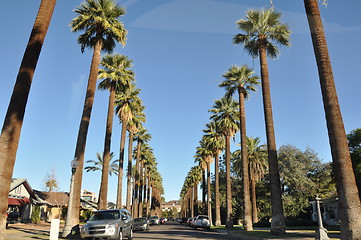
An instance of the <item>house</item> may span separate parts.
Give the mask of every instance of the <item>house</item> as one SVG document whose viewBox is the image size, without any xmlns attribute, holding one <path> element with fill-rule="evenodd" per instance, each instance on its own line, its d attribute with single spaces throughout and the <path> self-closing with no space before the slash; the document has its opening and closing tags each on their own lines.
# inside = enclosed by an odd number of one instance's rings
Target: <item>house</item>
<svg viewBox="0 0 361 240">
<path fill-rule="evenodd" d="M 31 218 L 32 204 L 32 200 L 34 196 L 33 190 L 28 182 L 25 178 L 12 178 L 8 198 L 8 208 L 7 212 L 9 213 L 9 220 L 12 222 L 19 222 L 17 221 L 25 222 L 29 222 Z"/>
<path fill-rule="evenodd" d="M 34 192 L 35 198 L 33 202 L 38 206 L 40 207 L 40 219 L 46 221 L 51 221 L 51 219 L 63 219 L 67 216 L 66 215 L 65 209 L 67 208 L 69 199 L 69 193 L 65 192 L 44 192 L 36 190 L 34 190 Z"/>
<path fill-rule="evenodd" d="M 172 200 L 174 201 L 170 201 L 163 203 L 162 204 L 162 210 L 163 212 L 166 211 L 172 210 L 174 208 L 178 211 L 176 212 L 180 212 L 181 208 L 181 204 L 176 200 Z"/>
<path fill-rule="evenodd" d="M 92 202 L 97 203 L 98 201 L 98 195 L 94 193 L 87 190 L 82 190 L 81 193 L 81 199 Z"/>
<path fill-rule="evenodd" d="M 337 195 L 332 197 L 323 199 L 320 200 L 320 208 L 323 222 L 331 226 L 339 225 L 340 223 L 339 212 L 338 199 Z M 316 201 L 311 201 L 313 211 L 312 215 L 312 219 L 314 222 L 318 222 L 317 205 Z"/>
</svg>

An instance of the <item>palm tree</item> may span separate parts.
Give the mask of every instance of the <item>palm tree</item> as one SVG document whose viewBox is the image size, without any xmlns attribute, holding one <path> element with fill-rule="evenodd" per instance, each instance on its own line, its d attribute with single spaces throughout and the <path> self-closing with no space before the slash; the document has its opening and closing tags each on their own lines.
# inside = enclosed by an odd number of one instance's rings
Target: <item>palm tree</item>
<svg viewBox="0 0 361 240">
<path fill-rule="evenodd" d="M 96 160 L 87 160 L 86 163 L 92 164 L 87 166 L 83 169 L 87 172 L 94 171 L 102 171 L 103 167 L 103 159 L 100 153 L 96 153 L 97 157 Z M 110 165 L 108 172 L 108 173 L 110 176 L 114 173 L 116 176 L 118 173 L 118 166 L 117 162 L 120 160 L 114 160 Z M 114 152 L 110 153 L 110 161 L 114 156 Z"/>
<path fill-rule="evenodd" d="M 124 149 L 126 137 L 126 133 L 127 127 L 128 122 L 132 120 L 134 109 L 135 107 L 140 105 L 140 100 L 138 95 L 140 90 L 133 84 L 128 87 L 122 90 L 116 94 L 116 99 L 115 103 L 116 107 L 116 111 L 122 124 L 120 145 L 119 162 L 118 187 L 117 190 L 117 208 L 122 208 L 122 180 L 123 176 L 124 154 Z"/>
<path fill-rule="evenodd" d="M 137 143 L 136 151 L 133 155 L 137 156 L 136 157 L 136 162 L 135 167 L 136 165 L 135 174 L 135 184 L 134 195 L 133 212 L 133 216 L 135 217 L 139 217 L 139 204 L 140 190 L 140 170 L 141 166 L 140 162 L 141 152 L 141 148 L 142 144 L 149 142 L 151 138 L 151 136 L 144 127 L 145 126 L 140 126 L 138 132 L 135 134 L 134 139 Z"/>
<path fill-rule="evenodd" d="M 290 31 L 288 25 L 280 22 L 281 13 L 275 12 L 271 9 L 266 10 L 249 10 L 246 14 L 246 20 L 242 19 L 238 20 L 237 22 L 239 29 L 245 32 L 245 34 L 238 34 L 234 36 L 233 41 L 236 44 L 242 44 L 252 57 L 259 57 L 260 61 L 263 100 L 265 121 L 267 142 L 268 152 L 269 170 L 271 189 L 272 217 L 271 228 L 271 233 L 277 234 L 281 234 L 285 233 L 285 226 L 282 205 L 282 201 L 278 166 L 277 153 L 274 128 L 272 108 L 270 92 L 270 85 L 267 60 L 267 56 L 274 58 L 278 56 L 278 50 L 274 43 L 286 46 L 289 46 L 289 41 Z"/>
<path fill-rule="evenodd" d="M 230 97 L 236 92 L 238 93 L 239 101 L 240 127 L 241 151 L 242 164 L 243 196 L 244 196 L 243 203 L 243 225 L 246 230 L 249 231 L 253 230 L 252 223 L 252 209 L 250 197 L 250 189 L 249 172 L 248 170 L 249 166 L 247 154 L 246 129 L 245 104 L 245 99 L 247 99 L 250 91 L 256 91 L 256 86 L 259 85 L 258 78 L 257 76 L 254 76 L 254 71 L 246 65 L 240 66 L 242 67 L 233 66 L 223 75 L 224 81 L 218 85 L 221 87 L 224 87 L 226 91 L 226 97 Z"/>
<path fill-rule="evenodd" d="M 148 160 L 146 159 L 150 159 L 154 157 L 153 154 L 153 149 L 147 143 L 143 143 L 140 147 L 140 155 L 139 159 L 140 165 L 139 179 L 140 177 L 139 186 L 139 203 L 138 207 L 139 217 L 140 217 L 144 216 L 143 211 L 143 206 L 145 202 L 146 192 L 146 170 L 145 168 Z"/>
<path fill-rule="evenodd" d="M 210 168 L 210 164 L 211 164 L 213 160 L 212 155 L 213 154 L 212 150 L 207 142 L 208 139 L 203 136 L 201 141 L 199 142 L 200 146 L 198 147 L 197 148 L 196 157 L 196 161 L 200 161 L 200 166 L 205 166 L 207 171 L 207 213 L 210 220 L 210 222 L 212 218 L 211 213 L 212 213 L 211 209 L 211 189 Z"/>
<path fill-rule="evenodd" d="M 132 146 L 134 139 L 134 135 L 138 130 L 139 126 L 145 121 L 144 107 L 143 105 L 139 105 L 134 108 L 132 120 L 128 122 L 129 139 L 128 150 L 128 161 L 127 182 L 127 190 L 126 207 L 130 212 L 131 210 L 131 195 L 132 169 L 132 150 L 133 146 Z"/>
<path fill-rule="evenodd" d="M 110 156 L 110 152 L 112 129 L 114 112 L 115 96 L 116 92 L 129 86 L 134 80 L 134 72 L 130 69 L 132 66 L 132 60 L 129 60 L 127 56 L 122 55 L 118 54 L 113 54 L 104 56 L 101 61 L 103 68 L 99 70 L 98 78 L 105 79 L 98 84 L 98 89 L 105 90 L 109 90 L 110 93 L 109 98 L 107 118 L 106 127 L 106 131 L 104 144 L 102 176 L 101 181 L 99 195 L 99 202 L 98 209 L 106 209 L 107 207 L 108 178 L 107 169 L 109 168 Z"/>
<path fill-rule="evenodd" d="M 28 97 L 34 73 L 45 38 L 49 27 L 56 1 L 57 0 L 42 0 L 32 30 L 19 70 L 14 88 L 2 128 L 0 139 L 0 170 L 1 168 L 0 177 L 2 180 L 0 186 L 0 209 L 0 239 L 3 239 L 6 221 L 6 213 L 8 206 L 8 194 L 10 190 L 11 179 L 12 177 L 20 135 Z"/>
<path fill-rule="evenodd" d="M 361 205 L 354 174 L 349 174 L 353 172 L 348 144 L 337 96 L 329 53 L 318 6 L 317 0 L 304 0 L 304 3 L 310 29 L 318 70 L 326 119 L 330 145 L 332 154 L 333 165 L 339 201 L 340 217 L 341 223 L 340 227 L 341 233 L 341 239 L 361 239 L 361 221 L 360 217 L 361 211 Z"/>
<path fill-rule="evenodd" d="M 238 124 L 239 118 L 239 112 L 237 111 L 238 103 L 230 98 L 221 98 L 223 99 L 216 100 L 214 106 L 210 111 L 212 114 L 210 118 L 219 124 L 219 128 L 226 140 L 226 149 L 225 147 L 226 155 L 226 206 L 227 210 L 226 219 L 226 227 L 229 228 L 233 227 L 232 206 L 231 178 L 230 163 L 231 154 L 230 149 L 230 140 L 235 134 L 238 130 L 239 122 Z"/>
<path fill-rule="evenodd" d="M 210 123 L 206 124 L 206 129 L 202 131 L 205 133 L 204 137 L 209 148 L 211 149 L 213 157 L 215 161 L 215 172 L 214 170 L 215 184 L 214 190 L 215 192 L 215 226 L 218 227 L 221 225 L 220 204 L 219 180 L 219 156 L 224 148 L 225 148 L 225 140 L 222 136 L 218 126 L 216 122 L 212 121 Z"/>
<path fill-rule="evenodd" d="M 85 99 L 83 111 L 79 129 L 75 152 L 75 158 L 78 163 L 70 188 L 69 204 L 65 226 L 62 234 L 63 238 L 74 234 L 79 235 L 79 209 L 80 205 L 79 201 L 80 197 L 82 181 L 82 174 L 84 159 L 84 153 L 88 129 L 94 97 L 100 60 L 100 55 L 101 51 L 112 52 L 117 42 L 125 45 L 127 31 L 125 30 L 124 25 L 117 19 L 121 16 L 125 14 L 125 10 L 112 0 L 86 0 L 74 11 L 77 15 L 71 22 L 72 32 L 86 31 L 78 37 L 78 42 L 81 46 L 81 51 L 84 52 L 85 48 L 89 48 L 93 49 L 93 53 Z"/>
<path fill-rule="evenodd" d="M 258 218 L 256 198 L 256 183 L 262 179 L 268 169 L 267 162 L 267 154 L 266 145 L 260 145 L 260 138 L 258 137 L 255 138 L 251 137 L 247 137 L 247 146 L 249 163 L 250 177 L 251 186 L 252 206 L 252 217 L 253 223 L 258 222 Z"/>
</svg>

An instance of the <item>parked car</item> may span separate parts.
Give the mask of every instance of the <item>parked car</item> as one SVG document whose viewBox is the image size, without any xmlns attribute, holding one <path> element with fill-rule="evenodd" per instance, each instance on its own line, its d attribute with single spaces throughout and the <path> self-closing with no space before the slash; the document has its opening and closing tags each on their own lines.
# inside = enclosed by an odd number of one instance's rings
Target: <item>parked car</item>
<svg viewBox="0 0 361 240">
<path fill-rule="evenodd" d="M 188 218 L 185 224 L 186 226 L 190 226 L 190 221 L 191 223 L 192 218 Z"/>
<path fill-rule="evenodd" d="M 194 218 L 191 218 L 189 222 L 189 225 L 192 229 L 194 226 L 194 222 L 196 217 L 192 217 Z"/>
<path fill-rule="evenodd" d="M 181 218 L 180 217 L 179 223 L 182 224 L 184 223 L 185 225 L 187 222 L 187 218 L 183 218 L 185 217 Z"/>
<path fill-rule="evenodd" d="M 129 240 L 133 239 L 133 233 L 132 218 L 130 213 L 125 209 L 113 209 L 109 210 L 100 210 L 95 212 L 81 229 L 80 231 L 82 239 L 122 239 L 125 237 Z"/>
<path fill-rule="evenodd" d="M 208 216 L 204 215 L 199 215 L 195 217 L 193 222 L 192 225 L 193 223 L 193 228 L 195 229 L 200 228 L 204 228 L 208 230 L 210 230 L 210 222 Z"/>
<path fill-rule="evenodd" d="M 142 230 L 145 231 L 143 230 L 149 231 L 150 229 L 150 225 L 149 220 L 145 217 L 141 217 L 139 218 L 135 218 L 133 221 L 133 229 L 134 231 L 138 230 Z"/>
<path fill-rule="evenodd" d="M 9 222 L 8 217 L 8 213 L 6 213 L 6 229 L 8 229 L 8 220 Z"/>
<path fill-rule="evenodd" d="M 160 223 L 160 220 L 158 216 L 150 216 L 149 219 L 150 225 L 158 225 L 159 227 Z"/>
<path fill-rule="evenodd" d="M 165 223 L 165 219 L 166 218 L 162 217 L 160 219 L 160 224 L 161 224 Z"/>
</svg>

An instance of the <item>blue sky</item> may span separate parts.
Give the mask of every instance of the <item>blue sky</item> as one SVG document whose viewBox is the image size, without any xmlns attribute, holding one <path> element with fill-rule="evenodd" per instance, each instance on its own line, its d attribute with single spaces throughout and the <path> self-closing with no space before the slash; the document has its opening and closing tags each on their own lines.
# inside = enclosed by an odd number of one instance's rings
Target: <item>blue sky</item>
<svg viewBox="0 0 361 240">
<path fill-rule="evenodd" d="M 224 94 L 223 90 L 217 87 L 222 74 L 232 65 L 248 64 L 259 76 L 259 60 L 251 58 L 240 46 L 232 45 L 232 37 L 239 32 L 235 23 L 239 19 L 244 18 L 246 9 L 268 8 L 271 4 L 266 0 L 146 0 L 118 1 L 128 12 L 121 20 L 129 31 L 127 44 L 124 48 L 119 45 L 114 51 L 126 55 L 134 61 L 137 85 L 141 90 L 141 97 L 146 107 L 147 121 L 146 126 L 153 138 L 150 143 L 158 162 L 158 168 L 163 178 L 166 200 L 178 199 L 185 175 L 194 164 L 194 153 L 210 115 L 208 111 L 216 100 Z M 69 191 L 70 177 L 70 162 L 73 158 L 84 98 L 92 51 L 87 50 L 82 54 L 76 40 L 79 34 L 70 32 L 69 22 L 75 17 L 73 11 L 82 1 L 58 1 L 35 73 L 26 111 L 13 177 L 26 178 L 34 189 L 41 189 L 46 175 L 54 169 L 62 191 Z M 269 60 L 272 99 L 277 146 L 291 144 L 303 150 L 309 146 L 326 162 L 331 159 L 318 75 L 304 8 L 302 1 L 273 0 L 276 10 L 283 13 L 282 21 L 289 24 L 292 31 L 290 48 L 280 47 L 280 57 L 276 60 Z M 360 64 L 361 49 L 357 44 L 361 38 L 360 1 L 352 0 L 346 4 L 336 1 L 329 1 L 328 6 L 320 6 L 346 131 L 361 127 L 360 95 L 361 83 L 357 70 Z M 3 30 L 0 45 L 2 56 L 0 60 L 1 81 L 0 94 L 0 119 L 2 125 L 20 64 L 40 2 L 21 0 L 15 4 L 11 1 L 5 1 L 0 10 L 0 24 Z M 96 91 L 84 160 L 95 159 L 96 153 L 103 151 L 108 92 Z M 247 135 L 260 138 L 266 142 L 261 94 L 261 89 L 252 94 L 246 104 Z M 100 172 L 84 173 L 83 188 L 95 192 L 99 190 Z M 113 130 L 112 151 L 119 156 L 120 122 L 115 118 Z M 109 185 L 109 200 L 116 201 L 116 177 L 112 176 Z"/>
</svg>

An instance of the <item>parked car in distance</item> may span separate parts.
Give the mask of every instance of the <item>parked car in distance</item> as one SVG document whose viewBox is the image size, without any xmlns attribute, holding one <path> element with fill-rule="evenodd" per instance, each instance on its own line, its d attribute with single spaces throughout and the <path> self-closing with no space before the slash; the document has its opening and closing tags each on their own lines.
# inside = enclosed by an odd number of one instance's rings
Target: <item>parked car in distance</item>
<svg viewBox="0 0 361 240">
<path fill-rule="evenodd" d="M 186 226 L 190 226 L 190 221 L 191 223 L 192 218 L 188 218 L 185 224 Z"/>
<path fill-rule="evenodd" d="M 8 229 L 8 220 L 9 222 L 8 217 L 8 213 L 6 213 L 6 229 Z"/>
<path fill-rule="evenodd" d="M 133 221 L 133 229 L 134 231 L 138 230 L 142 230 L 145 231 L 143 230 L 149 231 L 150 229 L 150 225 L 149 220 L 145 217 L 141 217 L 139 218 L 135 218 Z"/>
<path fill-rule="evenodd" d="M 189 225 L 192 229 L 194 226 L 194 222 L 196 218 L 197 217 L 192 217 L 194 218 L 191 218 L 189 222 Z"/>
<path fill-rule="evenodd" d="M 122 239 L 126 238 L 129 240 L 133 239 L 133 233 L 132 218 L 130 213 L 125 209 L 112 209 L 110 210 L 99 210 L 94 212 L 93 214 L 82 228 L 80 232 L 82 239 Z"/>
<path fill-rule="evenodd" d="M 184 223 L 185 225 L 187 222 L 187 218 L 183 217 L 184 218 L 180 218 L 179 223 L 182 224 Z"/>
<path fill-rule="evenodd" d="M 204 228 L 208 230 L 210 230 L 210 222 L 208 216 L 204 215 L 199 215 L 195 217 L 192 224 L 193 224 L 193 228 L 195 229 L 200 228 Z"/>
<path fill-rule="evenodd" d="M 160 223 L 160 220 L 158 216 L 151 216 L 150 215 L 149 220 L 150 225 L 158 225 L 159 227 Z"/>
</svg>

